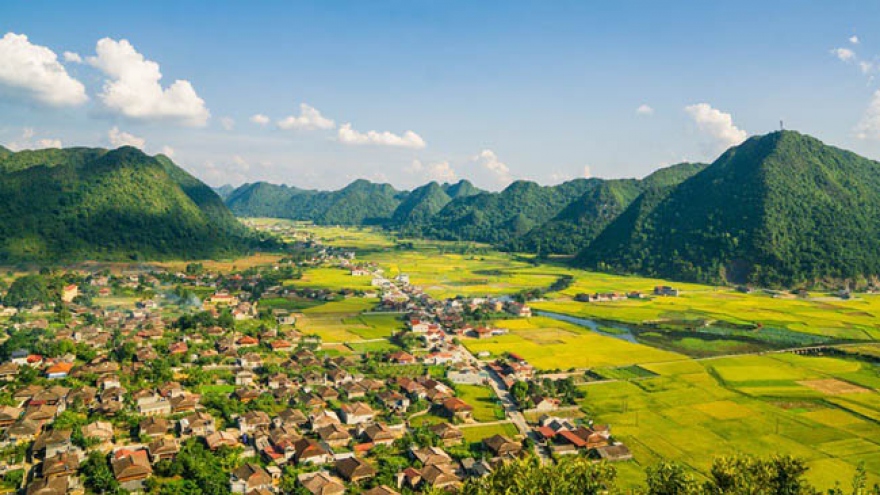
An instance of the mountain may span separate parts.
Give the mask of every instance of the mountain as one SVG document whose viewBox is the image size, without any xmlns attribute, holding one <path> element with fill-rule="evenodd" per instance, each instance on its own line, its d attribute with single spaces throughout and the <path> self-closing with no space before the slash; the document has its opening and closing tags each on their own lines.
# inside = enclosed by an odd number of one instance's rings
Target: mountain
<svg viewBox="0 0 880 495">
<path fill-rule="evenodd" d="M 225 185 L 213 188 L 214 192 L 222 199 L 225 201 L 228 196 L 236 189 L 231 185 L 226 183 Z"/>
<path fill-rule="evenodd" d="M 830 279 L 849 279 L 877 276 L 880 272 L 880 163 L 825 144 L 815 138 L 790 131 L 782 131 L 751 138 L 726 152 L 707 168 L 675 186 L 649 188 L 616 219 L 578 256 L 577 261 L 582 266 L 704 282 L 726 281 L 774 286 L 791 286 Z"/>
<path fill-rule="evenodd" d="M 484 192 L 475 186 L 469 181 L 464 179 L 454 184 L 443 184 L 441 187 L 448 196 L 453 199 L 461 197 L 473 196 L 482 192 Z"/>
<path fill-rule="evenodd" d="M 679 183 L 706 167 L 706 164 L 694 163 L 681 163 L 658 170 L 641 180 L 631 179 L 615 179 L 602 181 L 567 206 L 557 215 L 547 222 L 533 229 L 525 235 L 511 241 L 507 246 L 511 250 L 544 254 L 576 254 L 592 241 L 645 189 L 675 184 Z"/>
<path fill-rule="evenodd" d="M 300 189 L 284 185 L 276 185 L 264 182 L 243 185 L 231 192 L 226 199 L 227 206 L 238 216 L 251 217 L 272 217 L 313 222 L 317 224 L 336 224 L 345 225 L 378 224 L 388 221 L 406 194 L 398 191 L 388 184 L 376 184 L 366 180 L 360 179 L 337 191 L 317 191 Z"/>
<path fill-rule="evenodd" d="M 227 206 L 235 215 L 245 217 L 263 217 L 288 218 L 290 213 L 286 210 L 288 204 L 295 195 L 315 194 L 311 191 L 307 191 L 283 185 L 277 185 L 264 182 L 258 182 L 242 185 L 229 193 L 224 200 Z"/>
<path fill-rule="evenodd" d="M 602 181 L 598 179 L 577 179 L 555 186 L 542 186 L 530 181 L 516 181 L 500 192 L 484 192 L 474 195 L 455 198 L 431 218 L 430 222 L 421 229 L 422 234 L 431 237 L 453 240 L 467 240 L 497 244 L 502 244 L 526 233 L 557 215 L 564 207 L 590 189 L 594 188 Z"/>
<path fill-rule="evenodd" d="M 452 200 L 452 199 L 437 182 L 432 182 L 415 189 L 404 198 L 392 215 L 390 224 L 397 227 L 419 225 L 429 220 Z"/>
<path fill-rule="evenodd" d="M 213 191 L 162 155 L 151 157 L 132 147 L 123 147 L 116 150 L 77 148 L 0 152 L 0 262 L 40 261 L 45 262 L 95 259 L 200 258 L 240 252 L 247 248 L 253 240 Z"/>
</svg>

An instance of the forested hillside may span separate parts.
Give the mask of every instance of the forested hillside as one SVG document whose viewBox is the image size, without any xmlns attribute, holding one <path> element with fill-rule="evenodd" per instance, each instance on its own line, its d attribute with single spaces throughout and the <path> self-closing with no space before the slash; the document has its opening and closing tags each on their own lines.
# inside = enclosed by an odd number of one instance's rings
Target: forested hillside
<svg viewBox="0 0 880 495">
<path fill-rule="evenodd" d="M 826 145 L 814 138 L 790 130 L 751 138 L 739 146 L 730 149 L 709 167 L 674 188 L 651 190 L 611 224 L 578 258 L 582 266 L 709 282 L 727 281 L 768 285 L 797 285 L 827 278 L 846 279 L 876 276 L 880 271 L 880 164 L 847 151 Z"/>
<path fill-rule="evenodd" d="M 138 259 L 180 257 L 186 258 L 207 257 L 244 251 L 254 241 L 212 190 L 163 156 L 151 157 L 134 148 L 124 147 L 116 150 L 85 148 L 54 149 L 0 153 L 0 259 L 4 262 L 35 261 L 62 261 L 84 259 Z"/>
</svg>

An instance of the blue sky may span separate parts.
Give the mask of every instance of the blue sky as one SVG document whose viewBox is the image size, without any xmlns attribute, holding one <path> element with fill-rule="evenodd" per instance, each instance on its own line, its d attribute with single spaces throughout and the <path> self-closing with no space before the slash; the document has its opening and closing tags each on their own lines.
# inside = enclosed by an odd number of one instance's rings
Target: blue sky
<svg viewBox="0 0 880 495">
<path fill-rule="evenodd" d="M 181 165 L 213 185 L 263 180 L 307 187 L 338 188 L 360 176 L 407 188 L 431 180 L 473 179 L 480 186 L 497 189 L 518 178 L 549 184 L 586 175 L 602 177 L 642 176 L 659 167 L 684 160 L 710 160 L 746 136 L 775 130 L 780 123 L 873 158 L 880 158 L 880 95 L 875 77 L 880 70 L 879 2 L 602 2 L 340 2 L 58 2 L 6 0 L 0 6 L 0 142 L 9 147 L 138 145 L 150 153 L 167 152 Z"/>
</svg>

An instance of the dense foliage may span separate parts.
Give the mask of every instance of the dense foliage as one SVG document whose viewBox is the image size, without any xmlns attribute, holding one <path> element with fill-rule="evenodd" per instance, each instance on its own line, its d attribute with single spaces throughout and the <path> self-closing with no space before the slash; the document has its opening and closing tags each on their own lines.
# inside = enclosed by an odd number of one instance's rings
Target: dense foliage
<svg viewBox="0 0 880 495">
<path fill-rule="evenodd" d="M 792 131 L 784 131 L 753 138 L 727 151 L 711 166 L 675 187 L 651 189 L 613 222 L 579 257 L 584 266 L 706 282 L 727 281 L 775 286 L 792 286 L 826 279 L 853 279 L 880 275 L 880 164 Z"/>
<path fill-rule="evenodd" d="M 151 157 L 132 147 L 125 147 L 115 150 L 78 148 L 25 151 L 0 156 L 0 261 L 65 261 L 81 259 L 129 259 L 183 257 L 205 257 L 242 251 L 251 241 L 250 236 L 211 189 L 175 165 L 164 156 Z"/>
<path fill-rule="evenodd" d="M 681 464 L 664 462 L 648 468 L 646 486 L 638 492 L 650 495 L 696 495 L 701 494 L 732 495 L 776 494 L 785 495 L 809 495 L 820 493 L 804 478 L 808 468 L 802 460 L 788 456 L 775 456 L 764 458 L 742 455 L 715 458 L 707 480 L 699 481 Z M 584 457 L 574 456 L 560 458 L 557 463 L 542 464 L 533 456 L 504 463 L 486 477 L 468 480 L 460 492 L 465 495 L 518 494 L 549 495 L 625 493 L 616 483 L 616 470 L 614 466 Z M 878 487 L 869 490 L 866 485 L 864 468 L 860 467 L 851 483 L 853 495 L 879 492 Z M 839 488 L 829 492 L 837 495 L 843 495 L 844 491 Z"/>
</svg>

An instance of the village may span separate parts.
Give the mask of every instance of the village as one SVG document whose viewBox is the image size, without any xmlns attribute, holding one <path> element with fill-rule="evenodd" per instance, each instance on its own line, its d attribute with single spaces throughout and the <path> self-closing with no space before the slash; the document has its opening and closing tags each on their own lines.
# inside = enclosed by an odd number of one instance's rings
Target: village
<svg viewBox="0 0 880 495">
<path fill-rule="evenodd" d="M 64 282 L 55 302 L 3 306 L 0 311 L 6 330 L 0 353 L 0 475 L 9 489 L 33 495 L 118 492 L 171 493 L 190 480 L 209 493 L 393 494 L 458 488 L 467 478 L 485 476 L 507 459 L 532 452 L 547 463 L 563 455 L 584 455 L 598 462 L 631 459 L 629 448 L 614 439 L 610 427 L 563 414 L 578 396 L 570 378 L 545 379 L 524 359 L 512 351 L 501 356 L 473 355 L 461 342 L 506 334 L 503 319 L 531 317 L 529 305 L 510 297 L 461 297 L 433 299 L 401 273 L 389 277 L 375 264 L 358 262 L 354 251 L 324 247 L 312 240 L 304 243 L 304 252 L 271 265 L 224 274 L 194 264 L 179 272 L 158 270 L 56 274 Z M 400 330 L 390 337 L 395 350 L 341 354 L 324 349 L 322 339 L 310 332 L 297 311 L 261 308 L 261 299 L 292 297 L 320 301 L 354 297 L 375 301 L 374 311 L 399 318 Z M 353 278 L 369 277 L 372 290 L 337 292 L 284 285 L 284 280 L 312 267 L 331 267 Z M 459 395 L 456 389 L 474 386 L 492 390 L 488 406 Z M 475 441 L 467 429 L 485 423 L 510 427 Z M 141 294 L 130 308 L 98 303 L 122 294 Z M 495 422 L 479 422 L 473 417 L 477 406 L 497 411 Z"/>
</svg>

